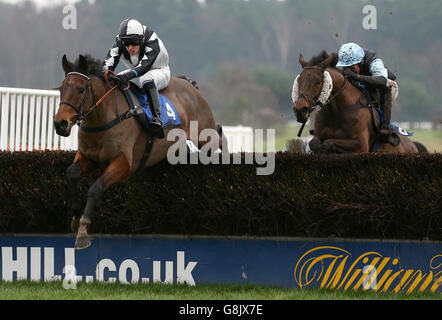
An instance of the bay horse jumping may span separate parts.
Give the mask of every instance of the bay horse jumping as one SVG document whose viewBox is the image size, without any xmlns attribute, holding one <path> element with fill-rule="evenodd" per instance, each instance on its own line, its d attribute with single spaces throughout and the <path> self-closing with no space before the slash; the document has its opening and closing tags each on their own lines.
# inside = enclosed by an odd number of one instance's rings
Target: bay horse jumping
<svg viewBox="0 0 442 320">
<path fill-rule="evenodd" d="M 65 137 L 70 135 L 71 129 L 80 119 L 81 124 L 78 136 L 78 148 L 73 163 L 66 171 L 73 200 L 72 208 L 73 214 L 71 228 L 76 232 L 75 249 L 84 249 L 91 245 L 91 238 L 88 233 L 95 204 L 110 187 L 131 177 L 144 161 L 144 168 L 150 167 L 164 159 L 167 155 L 168 149 L 175 141 L 167 141 L 167 139 L 153 139 L 149 131 L 141 126 L 134 117 L 123 118 L 128 114 L 129 106 L 123 90 L 117 89 L 110 92 L 111 88 L 104 78 L 101 61 L 94 59 L 88 55 L 80 55 L 75 63 L 69 62 L 64 54 L 62 61 L 65 78 L 60 88 L 60 103 L 59 108 L 54 118 L 54 124 L 57 134 Z M 198 89 L 187 80 L 179 78 L 172 78 L 168 86 L 160 92 L 170 100 L 177 110 L 181 123 L 179 127 L 187 133 L 187 139 L 190 139 L 190 121 L 198 121 L 198 134 L 205 129 L 213 129 L 217 131 L 219 137 L 218 141 L 198 141 L 198 148 L 207 143 L 214 144 L 214 151 L 222 145 L 222 135 L 217 129 L 211 109 L 207 101 Z M 82 216 L 78 217 L 83 205 L 80 200 L 78 183 L 80 178 L 98 168 L 104 169 L 103 173 L 90 187 L 87 194 L 87 201 Z M 165 136 L 169 131 L 174 128 L 165 128 Z M 97 130 L 85 130 L 89 128 L 100 128 Z"/>
<path fill-rule="evenodd" d="M 375 151 L 394 153 L 418 153 L 417 145 L 406 136 L 398 134 L 400 140 L 398 145 L 394 147 L 391 143 L 379 143 L 375 121 L 373 117 L 378 117 L 375 110 L 368 103 L 362 92 L 348 81 L 341 71 L 335 67 L 338 58 L 336 53 L 329 55 L 324 51 L 319 55 L 314 57 L 308 62 L 304 60 L 302 54 L 298 58 L 303 69 L 297 80 L 296 94 L 297 98 L 293 97 L 294 101 L 294 112 L 298 122 L 305 124 L 312 112 L 320 105 L 321 109 L 316 113 L 314 121 L 314 136 L 308 145 L 313 152 L 326 153 L 367 152 L 374 151 L 373 146 L 378 143 L 380 147 Z M 331 91 L 327 92 L 325 85 L 330 86 Z"/>
</svg>

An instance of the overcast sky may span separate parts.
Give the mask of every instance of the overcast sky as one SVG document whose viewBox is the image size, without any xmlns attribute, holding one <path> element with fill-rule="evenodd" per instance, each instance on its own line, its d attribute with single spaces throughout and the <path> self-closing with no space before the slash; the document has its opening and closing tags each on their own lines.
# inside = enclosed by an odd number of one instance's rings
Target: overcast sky
<svg viewBox="0 0 442 320">
<path fill-rule="evenodd" d="M 27 0 L 33 2 L 40 8 L 42 7 L 53 6 L 57 5 L 61 3 L 75 3 L 81 0 Z M 0 0 L 0 2 L 10 3 L 15 4 L 27 1 L 25 0 Z M 205 0 L 195 0 L 201 3 L 205 3 Z M 95 0 L 88 0 L 90 4 L 95 2 Z"/>
<path fill-rule="evenodd" d="M 33 2 L 39 7 L 54 6 L 63 3 L 75 3 L 81 0 L 29 0 Z M 16 4 L 27 1 L 25 0 L 0 0 L 0 2 L 10 3 L 12 4 Z M 89 0 L 89 2 L 94 2 L 94 0 Z"/>
</svg>

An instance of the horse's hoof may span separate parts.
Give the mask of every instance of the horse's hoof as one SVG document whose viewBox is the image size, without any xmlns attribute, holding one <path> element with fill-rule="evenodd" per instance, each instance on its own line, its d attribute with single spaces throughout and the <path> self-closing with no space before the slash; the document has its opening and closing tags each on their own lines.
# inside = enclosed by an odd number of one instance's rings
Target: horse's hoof
<svg viewBox="0 0 442 320">
<path fill-rule="evenodd" d="M 82 250 L 88 248 L 91 244 L 91 238 L 88 236 L 77 236 L 75 243 L 74 249 L 77 250 Z"/>
<path fill-rule="evenodd" d="M 333 142 L 329 140 L 325 140 L 322 144 L 322 147 L 323 151 L 328 152 L 332 152 L 334 148 L 334 144 Z"/>
<path fill-rule="evenodd" d="M 317 138 L 313 138 L 309 143 L 309 148 L 310 146 L 311 151 L 316 152 L 317 152 L 321 151 L 322 147 L 322 143 Z"/>
<path fill-rule="evenodd" d="M 74 216 L 72 219 L 71 224 L 71 230 L 75 233 L 77 233 L 79 228 L 79 225 L 80 223 L 78 218 Z"/>
</svg>

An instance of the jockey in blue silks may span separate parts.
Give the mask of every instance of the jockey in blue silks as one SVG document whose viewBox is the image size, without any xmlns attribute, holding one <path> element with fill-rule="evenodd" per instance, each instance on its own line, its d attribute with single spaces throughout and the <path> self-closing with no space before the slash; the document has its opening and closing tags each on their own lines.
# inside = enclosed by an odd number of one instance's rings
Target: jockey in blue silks
<svg viewBox="0 0 442 320">
<path fill-rule="evenodd" d="M 384 136 L 389 136 L 392 132 L 390 126 L 392 106 L 392 101 L 397 98 L 398 92 L 398 87 L 395 81 L 396 77 L 384 64 L 381 58 L 375 52 L 361 48 L 357 43 L 347 43 L 341 46 L 338 55 L 339 60 L 336 66 L 344 69 L 344 74 L 349 78 L 366 85 L 371 89 L 376 89 L 380 94 L 380 106 L 384 113 L 386 120 L 380 127 L 379 133 Z"/>
</svg>

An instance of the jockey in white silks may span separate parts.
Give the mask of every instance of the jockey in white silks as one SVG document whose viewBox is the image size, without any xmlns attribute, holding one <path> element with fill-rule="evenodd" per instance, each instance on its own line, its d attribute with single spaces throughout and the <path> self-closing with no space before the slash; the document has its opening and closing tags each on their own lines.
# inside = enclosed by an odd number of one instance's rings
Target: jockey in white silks
<svg viewBox="0 0 442 320">
<path fill-rule="evenodd" d="M 117 75 L 118 83 L 120 87 L 126 87 L 129 81 L 135 84 L 145 92 L 149 99 L 153 118 L 150 125 L 153 134 L 159 138 L 164 138 L 165 136 L 162 128 L 161 115 L 158 90 L 159 91 L 167 87 L 170 81 L 170 77 L 169 58 L 168 53 L 163 43 L 156 33 L 145 26 L 135 19 L 126 19 L 121 22 L 119 29 L 119 33 L 116 38 L 103 63 L 103 67 L 104 71 L 109 70 L 114 71 L 121 59 L 128 69 Z"/>
</svg>

